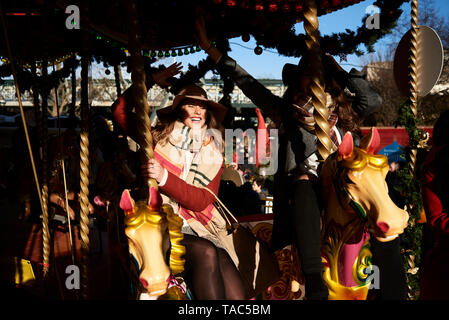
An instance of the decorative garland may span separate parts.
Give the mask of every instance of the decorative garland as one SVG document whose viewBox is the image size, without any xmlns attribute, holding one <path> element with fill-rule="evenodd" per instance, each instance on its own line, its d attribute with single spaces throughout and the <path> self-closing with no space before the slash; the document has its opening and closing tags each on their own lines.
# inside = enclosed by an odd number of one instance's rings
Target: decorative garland
<svg viewBox="0 0 449 320">
<path fill-rule="evenodd" d="M 73 53 L 75 54 L 70 54 L 65 56 L 48 62 L 47 65 L 49 67 L 53 67 L 51 66 L 57 65 L 63 62 L 72 57 L 77 55 L 77 53 Z M 27 69 L 31 69 L 33 67 L 29 64 L 25 64 L 18 66 L 21 68 Z M 4 57 L 2 57 L 1 60 L 3 63 L 4 64 L 9 64 L 10 62 L 8 58 Z M 42 68 L 42 64 L 41 62 L 37 62 L 35 67 L 39 69 Z"/>
<path fill-rule="evenodd" d="M 399 113 L 398 124 L 405 127 L 409 137 L 409 145 L 406 149 L 406 165 L 398 171 L 398 176 L 400 184 L 395 188 L 405 196 L 405 200 L 408 208 L 409 218 L 409 224 L 402 236 L 402 247 L 401 252 L 407 276 L 407 282 L 409 291 L 408 294 L 409 299 L 416 300 L 419 296 L 419 268 L 421 260 L 422 225 L 418 222 L 420 218 L 423 207 L 422 200 L 422 195 L 420 189 L 419 169 L 423 159 L 428 149 L 426 143 L 428 136 L 426 132 L 417 128 L 417 121 L 410 107 L 410 102 L 408 101 L 400 106 Z M 418 149 L 418 153 L 416 166 L 417 170 L 414 176 L 410 171 L 409 163 L 410 161 L 410 149 Z"/>
<path fill-rule="evenodd" d="M 305 44 L 306 36 L 303 34 L 295 35 L 294 24 L 301 15 L 302 9 L 301 2 L 293 1 L 256 1 L 252 8 L 254 12 L 264 12 L 267 16 L 263 20 L 251 19 L 238 23 L 244 23 L 248 25 L 241 25 L 243 37 L 247 39 L 250 32 L 257 41 L 256 54 L 261 54 L 261 45 L 267 48 L 276 48 L 281 55 L 298 57 L 303 56 L 307 49 Z M 374 43 L 382 37 L 391 32 L 402 12 L 400 6 L 407 0 L 379 0 L 374 3 L 380 10 L 381 29 L 368 29 L 365 25 L 366 16 L 363 20 L 363 25 L 355 31 L 348 30 L 344 33 L 338 33 L 321 37 L 321 46 L 324 51 L 334 55 L 344 55 L 354 53 L 363 54 L 358 48 L 359 44 L 364 44 L 368 51 L 372 53 Z M 97 61 L 105 64 L 114 66 L 119 64 L 123 66 L 127 65 L 128 55 L 125 45 L 94 30 L 89 30 L 92 56 Z M 145 57 L 158 58 L 179 56 L 201 51 L 195 44 L 182 47 L 172 48 L 165 50 L 143 50 L 141 54 Z M 339 9 L 344 5 L 352 4 L 360 1 L 347 1 L 333 0 L 331 1 L 319 1 L 320 9 L 322 14 Z M 220 3 L 227 8 L 224 12 L 226 17 L 226 10 L 249 9 L 248 4 L 253 2 L 240 0 L 238 1 L 214 1 L 216 10 Z M 24 68 L 19 68 L 18 75 L 21 86 L 21 91 L 28 90 L 31 86 L 31 74 Z M 193 75 L 203 68 L 206 72 L 211 69 L 205 61 L 201 61 L 197 68 L 190 67 L 185 76 L 186 82 L 189 77 L 195 80 L 199 75 Z M 52 89 L 61 81 L 63 76 L 68 77 L 70 67 L 49 76 L 54 81 L 49 85 Z M 232 30 L 232 25 L 218 23 L 220 29 L 216 31 L 220 35 L 217 39 L 223 39 L 229 32 L 228 28 Z M 5 77 L 10 75 L 7 70 L 11 69 L 5 64 L 0 67 L 0 77 Z M 74 61 L 70 58 L 68 64 Z M 61 78 L 56 79 L 58 74 Z"/>
<path fill-rule="evenodd" d="M 76 56 L 72 56 L 63 62 L 64 64 L 62 68 L 51 73 L 47 76 L 46 89 L 49 91 L 59 86 L 62 80 L 69 77 L 73 68 L 77 68 L 79 65 L 79 60 L 76 59 Z M 23 93 L 30 90 L 33 84 L 33 77 L 32 72 L 23 66 L 16 65 L 16 70 L 19 88 L 21 93 Z M 12 73 L 10 64 L 4 64 L 0 66 L 0 82 L 1 84 L 4 80 L 1 79 L 6 77 L 11 76 Z M 37 83 L 37 88 L 39 93 L 41 93 L 43 87 L 42 78 L 38 76 Z"/>
<path fill-rule="evenodd" d="M 93 43 L 93 50 L 95 59 L 99 62 L 106 62 L 111 65 L 118 62 L 124 62 L 129 55 L 128 49 L 124 44 L 106 36 L 98 33 L 93 30 L 90 30 L 91 43 Z M 167 49 L 168 50 L 153 50 L 143 49 L 141 52 L 142 56 L 146 57 L 157 58 L 182 56 L 184 55 L 193 54 L 201 51 L 201 47 L 194 45 L 185 46 Z"/>
<path fill-rule="evenodd" d="M 368 52 L 373 52 L 375 43 L 384 36 L 390 33 L 395 26 L 398 19 L 403 12 L 400 8 L 403 3 L 408 2 L 407 0 L 380 0 L 373 3 L 380 9 L 380 19 L 381 29 L 370 29 L 366 28 L 365 23 L 367 16 L 362 19 L 363 23 L 355 32 L 347 29 L 345 33 L 335 33 L 321 38 L 321 50 L 335 56 L 343 54 L 354 54 L 361 55 L 364 53 L 357 48 L 361 43 L 365 46 Z M 287 31 L 281 28 L 276 28 L 273 26 L 266 26 L 262 34 L 252 34 L 256 40 L 258 45 L 262 45 L 267 48 L 274 48 L 278 50 L 279 54 L 286 56 L 302 57 L 306 52 L 307 48 L 305 44 L 306 35 L 302 34 L 296 35 L 294 27 Z"/>
</svg>

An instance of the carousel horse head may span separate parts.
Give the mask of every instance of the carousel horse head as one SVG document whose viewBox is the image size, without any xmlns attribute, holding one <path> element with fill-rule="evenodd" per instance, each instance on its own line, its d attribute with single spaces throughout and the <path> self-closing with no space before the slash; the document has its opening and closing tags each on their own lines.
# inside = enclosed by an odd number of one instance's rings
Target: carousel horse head
<svg viewBox="0 0 449 320">
<path fill-rule="evenodd" d="M 182 257 L 185 253 L 185 248 L 180 243 L 183 238 L 183 235 L 181 230 L 183 222 L 174 212 L 170 205 L 162 205 L 162 199 L 156 187 L 150 187 L 150 194 L 149 201 L 139 201 L 136 203 L 131 196 L 129 190 L 124 190 L 121 197 L 120 206 L 125 211 L 125 230 L 128 240 L 130 253 L 135 259 L 137 263 L 139 271 L 139 280 L 142 286 L 142 292 L 154 299 L 166 294 L 170 283 L 173 283 L 173 276 L 183 271 L 184 265 L 184 260 Z M 166 261 L 166 253 L 170 249 L 169 267 Z"/>
<path fill-rule="evenodd" d="M 362 138 L 359 147 L 354 147 L 352 135 L 348 132 L 344 137 L 338 150 L 325 161 L 321 173 L 325 210 L 323 218 L 322 239 L 322 252 L 325 268 L 325 280 L 329 288 L 329 299 L 366 299 L 370 281 L 368 270 L 371 270 L 369 243 L 370 232 L 378 241 L 386 242 L 394 239 L 407 228 L 408 215 L 405 211 L 397 207 L 389 196 L 385 178 L 389 170 L 387 156 L 374 154 L 380 143 L 380 139 L 377 129 L 373 128 L 369 135 Z"/>
</svg>

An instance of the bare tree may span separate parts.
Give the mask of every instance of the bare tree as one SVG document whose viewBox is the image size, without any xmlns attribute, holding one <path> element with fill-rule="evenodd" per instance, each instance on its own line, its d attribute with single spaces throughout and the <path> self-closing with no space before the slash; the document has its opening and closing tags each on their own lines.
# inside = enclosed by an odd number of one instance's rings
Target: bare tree
<svg viewBox="0 0 449 320">
<path fill-rule="evenodd" d="M 364 70 L 367 75 L 367 79 L 370 83 L 382 96 L 383 102 L 381 109 L 364 120 L 363 125 L 370 126 L 394 126 L 398 117 L 398 112 L 400 105 L 408 98 L 401 94 L 397 88 L 393 72 L 393 65 L 394 55 L 398 44 L 402 37 L 410 28 L 410 13 L 405 11 L 398 21 L 397 26 L 384 43 L 386 49 L 363 57 L 361 61 L 365 64 Z M 419 100 L 419 115 L 418 122 L 422 125 L 433 125 L 441 112 L 449 108 L 449 90 L 446 89 L 437 93 L 432 93 L 427 96 Z M 438 9 L 433 0 L 424 0 L 420 2 L 419 13 L 419 24 L 428 26 L 434 29 L 439 35 L 445 48 L 449 47 L 449 25 L 447 17 L 439 16 Z M 449 71 L 448 58 L 449 50 L 446 49 L 444 65 L 442 75 L 437 85 L 446 88 L 449 81 L 448 77 Z"/>
<path fill-rule="evenodd" d="M 449 48 L 449 19 L 445 16 L 441 16 L 438 11 L 438 7 L 433 0 L 422 0 L 419 4 L 419 12 L 418 17 L 419 25 L 424 25 L 433 28 L 441 39 L 444 48 Z M 404 11 L 397 23 L 397 25 L 393 30 L 386 43 L 387 50 L 384 54 L 387 61 L 392 61 L 394 57 L 394 54 L 398 44 L 402 37 L 411 27 L 411 19 L 410 12 Z"/>
<path fill-rule="evenodd" d="M 49 102 L 48 104 L 49 112 L 50 116 L 55 117 L 58 115 L 57 107 L 59 107 L 59 115 L 63 115 L 67 113 L 68 109 L 68 105 L 70 104 L 72 91 L 70 85 L 68 85 L 67 81 L 63 81 L 57 88 L 57 105 L 56 102 L 56 93 L 54 89 L 51 90 L 48 98 Z"/>
</svg>

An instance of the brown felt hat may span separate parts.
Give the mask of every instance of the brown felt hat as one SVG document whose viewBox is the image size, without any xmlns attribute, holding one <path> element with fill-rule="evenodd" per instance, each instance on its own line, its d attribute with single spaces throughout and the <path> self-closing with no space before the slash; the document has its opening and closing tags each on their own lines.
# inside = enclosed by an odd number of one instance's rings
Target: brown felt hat
<svg viewBox="0 0 449 320">
<path fill-rule="evenodd" d="M 297 65 L 292 64 L 290 63 L 286 63 L 283 68 L 282 73 L 282 80 L 284 85 L 289 85 L 297 83 L 297 82 L 302 74 L 312 72 L 310 61 L 313 58 L 309 55 L 304 55 L 299 61 Z M 335 70 L 335 66 L 333 62 L 333 58 L 330 56 L 323 53 L 322 58 L 323 67 L 325 71 L 325 77 L 336 77 L 339 70 Z"/>
<path fill-rule="evenodd" d="M 196 85 L 188 85 L 181 90 L 175 97 L 172 104 L 170 106 L 157 110 L 158 117 L 163 117 L 171 114 L 177 107 L 182 106 L 182 101 L 186 99 L 192 99 L 206 102 L 210 111 L 211 111 L 218 123 L 222 123 L 225 117 L 227 110 L 227 108 L 221 104 L 208 99 L 206 91 L 202 88 Z"/>
</svg>

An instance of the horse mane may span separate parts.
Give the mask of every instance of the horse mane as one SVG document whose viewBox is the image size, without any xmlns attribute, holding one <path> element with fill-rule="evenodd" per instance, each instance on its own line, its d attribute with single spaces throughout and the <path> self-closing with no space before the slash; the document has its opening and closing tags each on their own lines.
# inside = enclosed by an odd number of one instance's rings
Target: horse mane
<svg viewBox="0 0 449 320">
<path fill-rule="evenodd" d="M 388 159 L 385 155 L 377 154 L 371 154 L 367 152 L 363 149 L 356 147 L 354 147 L 353 151 L 348 158 L 339 160 L 344 168 L 354 170 L 363 170 L 367 166 L 380 170 L 387 166 L 388 166 Z"/>
<path fill-rule="evenodd" d="M 145 203 L 140 201 L 135 204 L 136 207 L 130 212 L 126 212 L 125 223 L 126 227 L 132 227 L 137 228 L 144 223 L 148 223 L 153 226 L 158 226 L 167 221 L 169 237 L 171 247 L 170 250 L 169 265 L 172 272 L 175 275 L 183 271 L 185 261 L 182 257 L 185 253 L 185 248 L 181 243 L 183 237 L 182 228 L 183 222 L 180 217 L 176 215 L 170 205 L 163 205 L 161 211 L 153 210 Z"/>
<path fill-rule="evenodd" d="M 323 199 L 329 199 L 334 192 L 339 200 L 340 207 L 344 203 L 341 198 L 341 194 L 335 188 L 335 184 L 338 179 L 338 185 L 344 186 L 351 183 L 350 179 L 347 179 L 349 171 L 354 170 L 359 171 L 363 170 L 367 167 L 373 168 L 377 170 L 383 170 L 388 167 L 388 158 L 383 155 L 377 155 L 371 154 L 360 148 L 354 147 L 351 155 L 344 159 L 339 156 L 337 152 L 331 155 L 324 163 L 320 175 L 323 195 Z M 349 205 L 343 210 L 353 210 Z"/>
<path fill-rule="evenodd" d="M 125 220 L 125 225 L 137 228 L 143 224 L 148 223 L 153 226 L 158 226 L 162 224 L 166 219 L 166 214 L 162 215 L 160 212 L 149 209 L 151 208 L 146 204 L 140 201 L 136 203 L 136 207 L 131 212 L 125 212 L 126 215 Z"/>
</svg>

